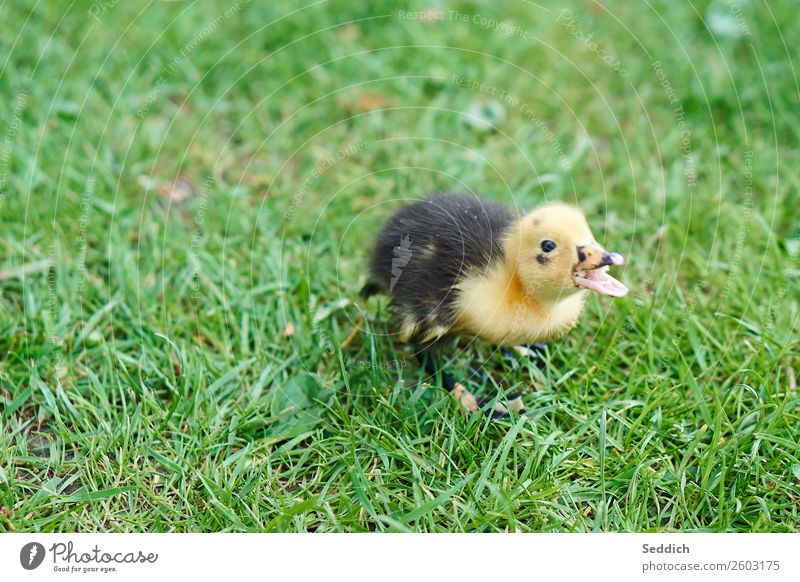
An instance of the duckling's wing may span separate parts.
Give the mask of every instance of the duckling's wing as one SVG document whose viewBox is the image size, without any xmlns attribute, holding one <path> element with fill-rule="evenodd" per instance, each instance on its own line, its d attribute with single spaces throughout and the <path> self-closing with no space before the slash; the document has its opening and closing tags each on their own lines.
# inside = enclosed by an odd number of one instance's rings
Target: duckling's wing
<svg viewBox="0 0 800 582">
<path fill-rule="evenodd" d="M 502 236 L 514 217 L 513 213 L 500 205 L 466 194 L 444 194 L 403 208 L 391 218 L 377 239 L 370 266 L 370 281 L 364 289 L 387 291 L 392 295 L 392 305 L 401 323 L 401 336 L 403 340 L 423 343 L 434 341 L 448 334 L 458 316 L 456 305 L 460 281 L 469 273 L 485 269 L 502 257 Z"/>
</svg>

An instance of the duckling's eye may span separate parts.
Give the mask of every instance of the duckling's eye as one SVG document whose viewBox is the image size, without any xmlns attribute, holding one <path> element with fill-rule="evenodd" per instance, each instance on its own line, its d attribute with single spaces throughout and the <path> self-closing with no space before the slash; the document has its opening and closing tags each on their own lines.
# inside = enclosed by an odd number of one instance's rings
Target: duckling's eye
<svg viewBox="0 0 800 582">
<path fill-rule="evenodd" d="M 544 240 L 541 244 L 541 248 L 544 252 L 548 253 L 554 250 L 557 246 L 557 245 L 554 241 L 547 239 L 549 240 Z"/>
</svg>

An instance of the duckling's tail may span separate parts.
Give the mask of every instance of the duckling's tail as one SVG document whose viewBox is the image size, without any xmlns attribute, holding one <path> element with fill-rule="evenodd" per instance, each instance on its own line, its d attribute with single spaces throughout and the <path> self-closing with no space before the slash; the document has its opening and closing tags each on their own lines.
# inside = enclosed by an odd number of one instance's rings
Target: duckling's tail
<svg viewBox="0 0 800 582">
<path fill-rule="evenodd" d="M 365 299 L 367 299 L 372 296 L 376 294 L 383 293 L 386 291 L 385 286 L 371 278 L 363 287 L 360 292 L 360 296 Z"/>
</svg>

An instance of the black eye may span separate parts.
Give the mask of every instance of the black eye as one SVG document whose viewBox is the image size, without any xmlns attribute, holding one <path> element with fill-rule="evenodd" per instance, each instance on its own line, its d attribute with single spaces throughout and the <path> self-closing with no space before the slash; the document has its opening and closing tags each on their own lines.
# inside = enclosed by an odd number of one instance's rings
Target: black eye
<svg viewBox="0 0 800 582">
<path fill-rule="evenodd" d="M 544 252 L 548 253 L 554 250 L 557 246 L 557 245 L 554 241 L 550 240 L 546 240 L 541 243 L 541 248 Z"/>
</svg>

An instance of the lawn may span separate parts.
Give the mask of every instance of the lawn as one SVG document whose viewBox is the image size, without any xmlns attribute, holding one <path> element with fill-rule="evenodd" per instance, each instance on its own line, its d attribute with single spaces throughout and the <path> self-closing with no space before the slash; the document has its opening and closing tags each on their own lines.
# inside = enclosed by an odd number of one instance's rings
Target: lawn
<svg viewBox="0 0 800 582">
<path fill-rule="evenodd" d="M 511 3 L 469 2 L 312 2 L 97 2 L 4 2 L 0 15 L 0 531 L 548 531 L 797 531 L 800 527 L 800 416 L 798 319 L 800 270 L 800 90 L 794 58 L 800 37 L 797 3 L 752 1 Z M 446 393 L 427 382 L 408 348 L 395 341 L 385 299 L 361 301 L 370 241 L 391 211 L 438 190 L 469 190 L 513 206 L 530 208 L 547 199 L 580 204 L 600 242 L 629 259 L 619 277 L 633 290 L 625 300 L 592 297 L 576 330 L 552 345 L 544 364 L 503 360 L 489 344 L 453 343 L 449 368 L 481 395 L 521 389 L 528 413 L 499 421 L 464 413 Z"/>
</svg>

